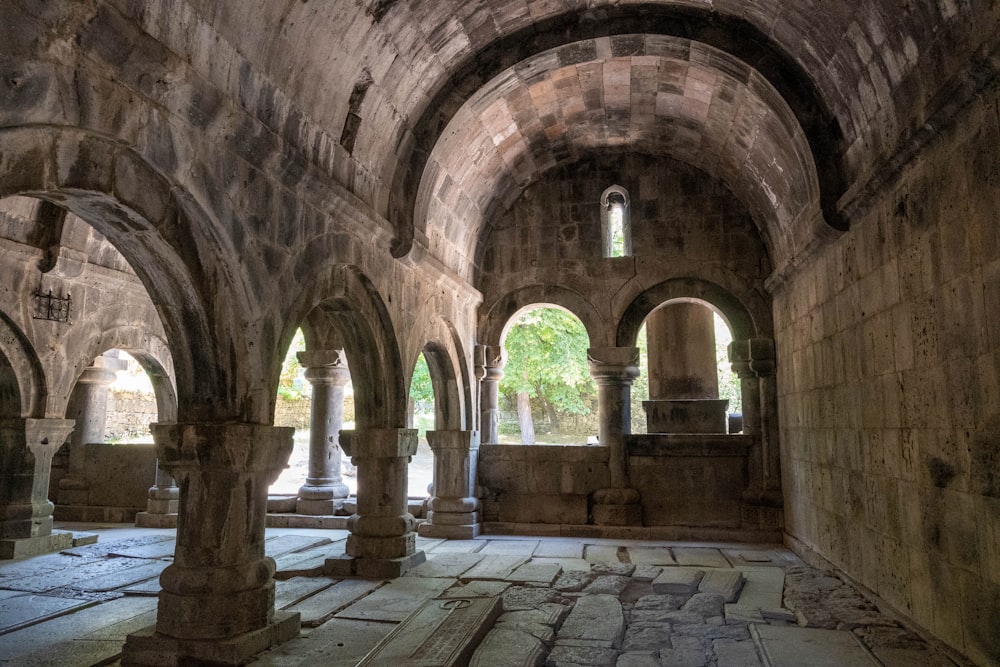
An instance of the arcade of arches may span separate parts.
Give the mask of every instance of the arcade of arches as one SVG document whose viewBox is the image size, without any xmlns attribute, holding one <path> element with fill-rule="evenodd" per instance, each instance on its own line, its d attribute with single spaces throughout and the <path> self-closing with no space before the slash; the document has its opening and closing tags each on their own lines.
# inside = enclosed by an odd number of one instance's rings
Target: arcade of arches
<svg viewBox="0 0 1000 667">
<path fill-rule="evenodd" d="M 303 329 L 306 350 L 298 355 L 313 391 L 309 471 L 287 513 L 349 530 L 344 552 L 328 570 L 345 577 L 398 578 L 426 560 L 419 538 L 466 540 L 493 534 L 776 543 L 856 584 L 913 628 L 979 665 L 1000 663 L 1000 141 L 1000 4 L 983 2 L 590 0 L 276 2 L 272 0 L 8 0 L 0 9 L 0 556 L 15 558 L 65 549 L 72 539 L 54 520 L 114 521 L 123 478 L 140 480 L 145 525 L 177 526 L 174 560 L 161 576 L 156 627 L 128 638 L 124 664 L 183 664 L 200 656 L 238 664 L 298 633 L 298 616 L 274 611 L 274 561 L 264 553 L 269 487 L 290 459 L 294 429 L 273 425 L 281 366 L 296 330 Z M 498 444 L 498 384 L 504 373 L 504 331 L 520 311 L 544 303 L 578 316 L 588 334 L 587 364 L 598 388 L 596 445 L 528 446 Z M 120 349 L 140 362 L 156 389 L 155 447 L 127 454 L 102 443 L 103 394 L 120 361 Z M 406 417 L 411 372 L 420 353 L 427 359 L 434 391 L 434 482 L 428 501 L 409 503 L 406 466 L 418 443 Z M 728 418 L 716 385 L 712 310 L 730 327 L 729 362 L 741 381 L 742 425 Z M 641 326 L 649 333 L 650 400 L 639 406 L 631 400 Z M 342 431 L 344 385 L 353 386 L 355 428 Z M 342 458 L 356 466 L 357 496 L 343 483 Z M 630 432 L 634 410 L 646 410 L 648 433 Z"/>
</svg>

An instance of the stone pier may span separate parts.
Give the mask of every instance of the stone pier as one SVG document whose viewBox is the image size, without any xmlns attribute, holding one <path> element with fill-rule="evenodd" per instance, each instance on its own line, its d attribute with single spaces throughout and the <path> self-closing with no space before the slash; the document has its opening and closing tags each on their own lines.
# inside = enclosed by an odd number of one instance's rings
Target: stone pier
<svg viewBox="0 0 1000 667">
<path fill-rule="evenodd" d="M 727 401 L 718 399 L 718 382 L 713 311 L 697 303 L 682 302 L 668 304 L 653 311 L 646 320 L 649 369 L 649 400 L 642 403 L 647 415 L 647 431 L 651 433 L 727 433 Z"/>
<path fill-rule="evenodd" d="M 177 524 L 180 491 L 170 474 L 157 461 L 156 465 L 155 484 L 148 490 L 147 511 L 137 513 L 135 522 L 137 527 L 159 528 L 176 528 Z"/>
<path fill-rule="evenodd" d="M 122 665 L 243 664 L 252 656 L 298 634 L 299 615 L 274 611 L 274 560 L 263 553 L 267 490 L 287 463 L 293 444 L 294 429 L 252 424 L 181 423 L 152 425 L 161 465 L 177 479 L 181 488 L 175 560 L 162 574 L 156 625 L 128 636 L 122 656 Z"/>
<path fill-rule="evenodd" d="M 478 431 L 427 431 L 427 440 L 434 454 L 434 494 L 429 503 L 428 520 L 417 529 L 421 536 L 454 539 L 468 539 L 478 536 L 481 530 L 481 524 L 479 500 L 475 492 L 475 474 L 480 444 Z"/>
<path fill-rule="evenodd" d="M 504 376 L 502 350 L 494 347 L 485 346 L 485 357 L 484 376 L 480 383 L 481 389 L 480 403 L 481 407 L 480 425 L 481 431 L 481 442 L 488 444 L 496 444 L 499 440 L 499 383 Z"/>
<path fill-rule="evenodd" d="M 631 412 L 630 392 L 632 383 L 638 375 L 638 348 L 631 347 L 588 348 L 588 361 L 591 374 L 598 386 L 599 438 L 600 445 L 608 448 L 608 460 L 610 488 L 595 491 L 593 498 L 592 514 L 594 522 L 600 525 L 642 525 L 640 498 L 638 492 L 629 486 L 628 473 L 628 456 L 625 436 L 630 433 Z"/>
<path fill-rule="evenodd" d="M 332 515 L 341 508 L 350 491 L 343 479 L 341 468 L 342 460 L 341 451 L 338 441 L 343 422 L 345 386 L 350 382 L 350 373 L 342 350 L 318 350 L 297 353 L 299 361 L 306 370 L 305 377 L 312 386 L 309 463 L 307 479 L 297 492 L 296 513 L 310 515 Z"/>
<path fill-rule="evenodd" d="M 78 520 L 82 519 L 64 506 L 88 504 L 88 484 L 84 470 L 85 462 L 84 444 L 104 442 L 107 413 L 108 390 L 116 377 L 116 372 L 127 367 L 127 361 L 106 354 L 96 358 L 81 374 L 71 395 L 67 415 L 75 420 L 76 427 L 70 439 L 68 469 L 65 477 L 59 480 L 57 502 L 62 507 L 61 520 Z"/>
<path fill-rule="evenodd" d="M 389 578 L 399 576 L 425 560 L 424 552 L 415 549 L 415 518 L 407 511 L 407 467 L 418 446 L 417 430 L 411 429 L 371 428 L 351 431 L 341 431 L 340 443 L 357 468 L 358 491 L 357 513 L 348 519 L 348 526 L 351 532 L 346 545 L 347 558 L 327 561 L 327 570 L 334 576 L 357 576 L 373 578 Z"/>
<path fill-rule="evenodd" d="M 52 515 L 54 507 L 47 497 L 53 455 L 67 439 L 74 427 L 74 421 L 61 419 L 10 419 L 0 422 L 0 467 L 3 477 L 0 481 L 0 558 L 8 559 L 45 553 L 69 547 L 72 543 L 72 533 L 52 530 Z"/>
</svg>

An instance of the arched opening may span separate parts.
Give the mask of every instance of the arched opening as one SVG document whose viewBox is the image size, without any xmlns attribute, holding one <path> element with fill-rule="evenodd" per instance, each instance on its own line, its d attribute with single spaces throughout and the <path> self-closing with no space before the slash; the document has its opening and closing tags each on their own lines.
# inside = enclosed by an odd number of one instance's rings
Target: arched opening
<svg viewBox="0 0 1000 667">
<path fill-rule="evenodd" d="M 698 299 L 673 299 L 665 302 L 649 313 L 640 329 L 637 342 L 640 352 L 640 374 L 632 388 L 632 405 L 641 408 L 632 412 L 633 433 L 739 433 L 742 429 L 742 401 L 740 380 L 732 370 L 727 349 L 734 338 L 730 326 L 718 309 L 709 302 Z"/>
<path fill-rule="evenodd" d="M 442 394 L 444 389 L 441 385 L 440 372 L 433 373 L 428 362 L 433 356 L 428 357 L 422 352 L 417 359 L 412 373 L 408 398 L 408 414 L 407 427 L 418 430 L 418 445 L 417 452 L 411 459 L 408 469 L 408 493 L 411 498 L 421 498 L 427 495 L 433 480 L 433 455 L 427 440 L 427 431 L 444 427 L 438 425 L 440 421 L 438 404 L 445 402 L 436 400 L 438 394 Z"/>
<path fill-rule="evenodd" d="M 631 228 L 631 221 L 629 211 L 629 194 L 624 188 L 618 185 L 612 185 L 603 192 L 601 198 L 601 216 L 603 257 L 610 258 L 627 257 L 632 255 Z"/>
<path fill-rule="evenodd" d="M 500 405 L 499 441 L 503 443 L 538 444 L 579 444 L 593 440 L 597 431 L 596 422 L 597 387 L 590 375 L 587 362 L 587 350 L 590 346 L 588 334 L 581 320 L 567 309 L 551 304 L 536 304 L 522 309 L 509 320 L 504 330 L 502 341 L 506 361 L 499 385 Z"/>
<path fill-rule="evenodd" d="M 275 426 L 295 427 L 293 450 L 286 467 L 269 489 L 269 494 L 286 498 L 290 502 L 299 497 L 300 491 L 310 478 L 324 477 L 322 466 L 311 466 L 311 443 L 315 434 L 328 446 L 337 446 L 339 455 L 339 465 L 333 477 L 340 476 L 339 484 L 344 484 L 352 495 L 357 493 L 356 471 L 336 442 L 325 443 L 330 438 L 336 438 L 341 429 L 353 429 L 355 425 L 354 390 L 345 354 L 340 356 L 341 349 L 334 349 L 335 355 L 309 354 L 319 348 L 308 349 L 304 330 L 300 327 L 295 332 L 287 350 L 282 366 L 277 392 L 274 422 Z M 322 406 L 314 405 L 314 401 L 324 401 Z M 328 457 L 331 452 L 317 453 Z M 324 432 L 314 434 L 314 429 Z"/>
</svg>

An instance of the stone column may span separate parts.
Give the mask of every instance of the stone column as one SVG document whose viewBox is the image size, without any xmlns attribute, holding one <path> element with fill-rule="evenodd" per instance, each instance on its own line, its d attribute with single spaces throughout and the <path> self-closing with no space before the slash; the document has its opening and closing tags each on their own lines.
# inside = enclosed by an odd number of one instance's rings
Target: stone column
<svg viewBox="0 0 1000 667">
<path fill-rule="evenodd" d="M 412 567 L 425 561 L 425 553 L 415 549 L 415 519 L 408 511 L 407 480 L 407 466 L 418 445 L 417 431 L 412 429 L 372 428 L 341 432 L 341 445 L 350 456 L 357 469 L 358 490 L 357 513 L 348 519 L 348 527 L 351 532 L 346 545 L 347 558 L 327 560 L 327 571 L 334 576 L 354 575 L 372 578 L 391 578 L 399 576 Z"/>
<path fill-rule="evenodd" d="M 166 472 L 157 460 L 154 486 L 149 489 L 147 496 L 147 510 L 137 514 L 135 523 L 137 527 L 157 528 L 176 528 L 177 524 L 179 501 L 179 490 L 170 474 Z"/>
<path fill-rule="evenodd" d="M 274 611 L 274 560 L 264 554 L 267 490 L 286 465 L 292 449 L 294 429 L 246 423 L 185 423 L 151 425 L 161 465 L 178 480 L 181 490 L 174 562 L 162 573 L 156 625 L 128 636 L 124 649 L 122 665 L 244 664 L 250 657 L 298 634 L 299 614 Z"/>
<path fill-rule="evenodd" d="M 727 433 L 726 408 L 729 402 L 718 399 L 718 385 L 713 312 L 704 305 L 683 302 L 666 305 L 653 311 L 646 321 L 649 369 L 649 399 L 643 406 L 647 414 L 648 433 Z"/>
<path fill-rule="evenodd" d="M 299 488 L 296 510 L 298 514 L 315 515 L 332 515 L 343 506 L 343 499 L 349 497 L 349 487 L 343 482 L 341 450 L 338 441 L 343 422 L 345 385 L 351 380 L 343 350 L 317 350 L 297 353 L 298 359 L 305 369 L 305 377 L 312 387 L 310 434 L 309 470 L 305 484 Z"/>
<path fill-rule="evenodd" d="M 470 539 L 477 536 L 481 529 L 479 501 L 475 493 L 475 474 L 480 443 L 478 431 L 427 431 L 427 440 L 434 454 L 434 495 L 429 501 L 428 521 L 420 525 L 418 531 L 421 536 L 451 539 Z"/>
<path fill-rule="evenodd" d="M 754 437 L 748 456 L 748 486 L 744 493 L 743 521 L 746 527 L 772 530 L 781 527 L 783 502 L 780 478 L 780 455 L 777 432 L 774 346 L 772 339 L 757 338 L 732 342 L 729 355 L 733 370 L 740 376 L 743 408 L 744 434 Z"/>
<path fill-rule="evenodd" d="M 127 367 L 127 362 L 114 356 L 103 355 L 98 357 L 83 371 L 72 393 L 67 412 L 76 421 L 76 427 L 70 441 L 68 466 L 66 476 L 59 480 L 57 502 L 61 505 L 88 505 L 88 483 L 85 472 L 85 444 L 104 442 L 107 413 L 108 388 L 115 380 L 117 371 Z"/>
<path fill-rule="evenodd" d="M 72 532 L 52 531 L 52 514 L 54 507 L 47 497 L 53 456 L 66 440 L 74 427 L 73 419 L 6 419 L 0 423 L 0 558 L 14 558 L 45 553 L 70 547 L 72 543 Z"/>
<path fill-rule="evenodd" d="M 485 375 L 481 382 L 481 434 L 482 442 L 486 444 L 496 444 L 499 440 L 498 426 L 499 422 L 499 382 L 504 377 L 503 368 L 504 364 L 500 348 L 486 347 L 486 358 Z"/>
<path fill-rule="evenodd" d="M 632 383 L 638 375 L 639 351 L 634 347 L 588 348 L 588 360 L 590 372 L 598 387 L 599 444 L 608 448 L 610 488 L 595 491 L 592 515 L 595 523 L 603 525 L 641 525 L 641 510 L 639 493 L 628 485 L 628 457 L 626 437 L 631 429 L 630 391 Z"/>
</svg>

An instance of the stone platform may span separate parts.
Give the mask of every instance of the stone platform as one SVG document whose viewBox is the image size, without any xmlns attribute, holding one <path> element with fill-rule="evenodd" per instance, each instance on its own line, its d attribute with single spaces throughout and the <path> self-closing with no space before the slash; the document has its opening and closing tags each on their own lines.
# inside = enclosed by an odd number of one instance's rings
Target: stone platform
<svg viewBox="0 0 1000 667">
<path fill-rule="evenodd" d="M 298 613 L 302 629 L 297 636 L 257 656 L 252 665 L 308 665 L 409 664 L 394 657 L 403 647 L 432 661 L 420 664 L 467 664 L 473 667 L 567 665 L 730 667 L 737 665 L 787 667 L 812 664 L 956 667 L 969 664 L 891 618 L 836 575 L 811 568 L 781 545 L 762 545 L 486 535 L 469 540 L 417 539 L 417 547 L 427 559 L 393 580 L 330 576 L 324 569 L 327 559 L 343 556 L 346 530 L 267 528 L 265 550 L 277 564 L 275 604 L 280 619 Z M 103 525 L 90 527 L 100 541 L 53 554 L 0 563 L 0 655 L 5 665 L 115 665 L 127 637 L 155 624 L 159 573 L 172 561 L 174 531 Z M 463 618 L 461 600 L 476 600 L 479 607 Z M 461 629 L 462 646 L 441 638 Z M 450 622 L 447 634 L 434 632 Z"/>
</svg>

